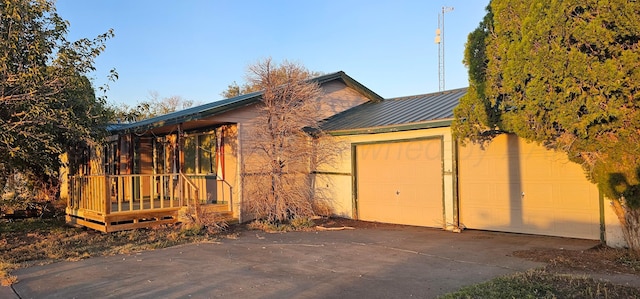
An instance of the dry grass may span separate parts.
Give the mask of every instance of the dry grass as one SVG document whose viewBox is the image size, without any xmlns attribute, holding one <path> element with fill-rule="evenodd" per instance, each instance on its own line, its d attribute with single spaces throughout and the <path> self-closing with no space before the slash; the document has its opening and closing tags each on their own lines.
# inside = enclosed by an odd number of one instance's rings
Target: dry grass
<svg viewBox="0 0 640 299">
<path fill-rule="evenodd" d="M 514 256 L 548 264 L 544 268 L 497 278 L 484 283 L 473 285 L 447 295 L 441 298 L 640 298 L 640 289 L 630 286 L 601 281 L 593 278 L 597 274 L 631 274 L 640 276 L 640 256 L 635 252 L 629 250 L 611 248 L 604 246 L 599 246 L 586 250 L 536 249 L 512 252 Z"/>
<path fill-rule="evenodd" d="M 443 298 L 640 298 L 640 290 L 632 287 L 613 284 L 608 282 L 599 281 L 583 275 L 574 275 L 554 273 L 542 269 L 538 269 L 512 275 L 500 277 L 487 282 L 463 288 L 456 292 L 440 297 Z"/>
<path fill-rule="evenodd" d="M 276 232 L 301 231 L 313 230 L 315 223 L 312 218 L 304 217 L 297 217 L 287 222 L 271 222 L 264 220 L 257 220 L 252 222 L 247 225 L 247 228 L 253 230 L 260 230 L 271 233 Z"/>
<path fill-rule="evenodd" d="M 181 244 L 214 241 L 218 235 L 211 233 L 202 227 L 171 226 L 167 226 L 110 233 L 103 233 L 87 229 L 67 227 L 62 218 L 56 219 L 32 219 L 13 222 L 0 222 L 0 280 L 5 285 L 10 285 L 18 280 L 9 273 L 13 270 L 35 264 L 47 264 L 55 261 L 78 260 L 94 256 L 114 255 L 168 247 Z"/>
<path fill-rule="evenodd" d="M 11 267 L 12 265 L 4 262 L 0 262 L 0 285 L 3 286 L 9 286 L 17 282 L 17 277 L 13 275 L 10 274 Z"/>
<path fill-rule="evenodd" d="M 640 254 L 631 250 L 611 248 L 604 246 L 599 246 L 586 250 L 541 249 L 537 249 L 522 251 L 517 251 L 513 253 L 514 256 L 540 262 L 548 263 L 547 269 L 555 271 L 586 272 L 594 272 L 610 274 L 615 274 L 624 273 L 640 275 Z"/>
</svg>

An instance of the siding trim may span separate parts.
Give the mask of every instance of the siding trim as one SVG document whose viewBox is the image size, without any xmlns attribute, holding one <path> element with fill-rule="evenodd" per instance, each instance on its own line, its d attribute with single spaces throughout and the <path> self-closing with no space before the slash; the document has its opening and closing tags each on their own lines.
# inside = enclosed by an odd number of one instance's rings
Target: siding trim
<svg viewBox="0 0 640 299">
<path fill-rule="evenodd" d="M 598 189 L 599 201 L 600 231 L 600 239 L 601 243 L 606 244 L 606 226 L 605 221 L 604 196 L 599 187 Z"/>
<path fill-rule="evenodd" d="M 321 171 L 312 171 L 311 174 L 326 175 L 336 175 L 347 176 L 351 176 L 352 174 L 353 173 L 343 172 L 339 172 Z"/>
<path fill-rule="evenodd" d="M 356 135 L 373 134 L 394 132 L 434 128 L 447 127 L 451 126 L 452 120 L 448 119 L 446 120 L 442 120 L 425 122 L 421 123 L 401 124 L 382 127 L 363 128 L 343 130 L 333 131 L 329 131 L 328 134 L 335 136 Z"/>
</svg>

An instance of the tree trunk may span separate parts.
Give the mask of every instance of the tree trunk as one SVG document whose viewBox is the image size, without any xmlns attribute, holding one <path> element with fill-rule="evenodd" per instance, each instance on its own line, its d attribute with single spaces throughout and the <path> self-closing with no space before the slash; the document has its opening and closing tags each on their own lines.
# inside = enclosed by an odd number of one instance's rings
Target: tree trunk
<svg viewBox="0 0 640 299">
<path fill-rule="evenodd" d="M 634 251 L 640 253 L 640 209 L 635 209 L 628 206 L 625 202 L 624 198 L 613 201 L 613 207 L 616 214 L 621 224 L 624 237 L 628 247 Z"/>
</svg>

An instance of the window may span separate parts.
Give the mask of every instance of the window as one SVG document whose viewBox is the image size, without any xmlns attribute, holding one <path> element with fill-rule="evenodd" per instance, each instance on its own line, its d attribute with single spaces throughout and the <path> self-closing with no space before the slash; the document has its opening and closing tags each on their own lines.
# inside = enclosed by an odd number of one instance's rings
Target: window
<svg viewBox="0 0 640 299">
<path fill-rule="evenodd" d="M 216 165 L 215 166 L 216 144 L 216 136 L 214 132 L 188 136 L 184 138 L 184 169 L 186 174 L 206 174 L 215 173 Z"/>
<path fill-rule="evenodd" d="M 215 134 L 208 134 L 204 135 L 198 135 L 198 150 L 199 172 L 204 174 L 209 173 L 215 173 L 216 166 L 215 163 L 216 147 L 215 149 L 216 138 Z"/>
</svg>

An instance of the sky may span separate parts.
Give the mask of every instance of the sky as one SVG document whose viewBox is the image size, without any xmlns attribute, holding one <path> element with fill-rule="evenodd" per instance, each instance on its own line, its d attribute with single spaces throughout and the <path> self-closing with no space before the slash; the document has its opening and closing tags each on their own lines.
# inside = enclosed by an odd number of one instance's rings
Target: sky
<svg viewBox="0 0 640 299">
<path fill-rule="evenodd" d="M 483 17 L 489 0 L 397 0 L 393 1 L 373 0 L 207 0 L 170 1 L 148 0 L 56 0 L 58 15 L 70 22 L 68 40 L 96 37 L 112 28 L 116 36 L 108 41 L 106 50 L 96 61 L 96 71 L 89 75 L 96 87 L 105 85 L 110 70 L 115 68 L 120 78 L 115 82 L 109 82 L 108 101 L 113 104 L 125 103 L 131 106 L 150 97 L 151 92 L 163 97 L 177 96 L 203 104 L 222 99 L 221 93 L 234 81 L 241 84 L 245 81 L 247 66 L 269 57 L 278 62 L 285 60 L 302 64 L 311 71 L 327 73 L 342 71 L 384 98 L 390 98 L 435 92 L 439 90 L 438 73 L 438 46 L 434 41 L 439 15 L 444 7 L 455 8 L 444 15 L 445 67 L 445 90 L 468 86 L 467 70 L 462 63 L 464 48 L 468 33 L 475 29 Z"/>
</svg>

